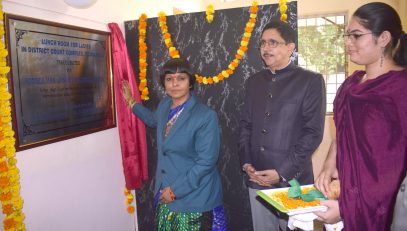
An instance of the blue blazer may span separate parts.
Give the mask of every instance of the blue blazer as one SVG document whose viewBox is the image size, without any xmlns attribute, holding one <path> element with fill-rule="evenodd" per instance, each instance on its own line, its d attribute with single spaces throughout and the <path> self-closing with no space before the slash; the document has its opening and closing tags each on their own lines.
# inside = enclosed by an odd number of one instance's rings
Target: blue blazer
<svg viewBox="0 0 407 231">
<path fill-rule="evenodd" d="M 170 97 L 164 98 L 159 104 L 157 109 L 154 113 L 140 104 L 135 104 L 132 109 L 133 113 L 137 115 L 148 127 L 156 127 L 157 135 L 158 165 L 157 165 L 154 194 L 162 187 L 164 188 L 170 185 L 177 199 L 168 205 L 171 210 L 179 212 L 203 212 L 208 211 L 222 204 L 222 192 L 220 176 L 216 165 L 219 156 L 220 138 L 217 114 L 207 106 L 199 102 L 192 92 L 190 98 L 184 109 L 171 129 L 169 135 L 165 138 L 164 133 L 172 101 Z"/>
</svg>

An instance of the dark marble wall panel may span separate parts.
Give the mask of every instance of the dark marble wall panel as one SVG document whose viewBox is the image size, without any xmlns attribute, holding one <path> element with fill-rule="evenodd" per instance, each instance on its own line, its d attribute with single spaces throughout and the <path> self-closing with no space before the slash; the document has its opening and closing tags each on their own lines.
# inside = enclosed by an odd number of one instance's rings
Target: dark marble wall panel
<svg viewBox="0 0 407 231">
<path fill-rule="evenodd" d="M 233 75 L 218 84 L 210 85 L 196 85 L 195 92 L 203 101 L 217 112 L 220 120 L 222 145 L 218 165 L 222 178 L 224 197 L 224 204 L 226 209 L 229 225 L 229 230 L 252 230 L 251 217 L 247 188 L 244 182 L 244 176 L 241 170 L 237 153 L 237 148 L 239 121 L 239 112 L 243 102 L 245 81 L 254 73 L 264 68 L 257 46 L 263 26 L 274 17 L 279 17 L 278 4 L 259 6 L 258 16 L 255 29 L 251 38 L 248 51 Z M 216 10 L 213 24 L 206 23 L 205 12 L 168 16 L 167 23 L 174 43 L 183 57 L 189 60 L 195 71 L 205 76 L 212 76 L 227 68 L 228 64 L 232 61 L 236 52 L 240 45 L 240 41 L 247 21 L 249 17 L 249 7 Z M 165 45 L 159 27 L 157 18 L 149 18 L 147 33 L 148 59 L 148 85 L 150 92 L 150 100 L 143 103 L 148 107 L 154 110 L 160 99 L 164 97 L 165 93 L 159 82 L 159 71 L 163 64 L 169 59 L 168 50 Z M 154 174 L 156 167 L 157 156 L 155 130 L 147 128 L 147 135 L 149 155 L 149 173 L 150 179 L 143 188 L 137 191 L 137 206 L 139 226 L 139 230 L 152 230 L 154 222 L 153 193 Z M 137 29 L 138 21 L 125 22 L 126 43 L 136 72 L 138 71 L 138 33 Z M 293 27 L 297 29 L 297 2 L 288 2 L 289 22 Z"/>
</svg>

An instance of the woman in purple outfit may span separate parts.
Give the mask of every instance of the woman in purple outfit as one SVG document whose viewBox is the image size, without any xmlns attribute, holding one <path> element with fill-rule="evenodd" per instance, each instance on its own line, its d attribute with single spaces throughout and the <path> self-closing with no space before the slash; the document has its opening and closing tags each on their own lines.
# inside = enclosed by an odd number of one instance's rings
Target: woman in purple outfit
<svg viewBox="0 0 407 231">
<path fill-rule="evenodd" d="M 329 182 L 334 178 L 339 178 L 341 186 L 339 201 L 329 200 L 320 202 L 329 208 L 326 212 L 316 212 L 320 220 L 326 223 L 335 223 L 342 219 L 344 223 L 345 230 L 379 230 L 390 230 L 395 202 L 399 187 L 405 175 L 407 166 L 407 36 L 402 30 L 400 18 L 395 10 L 385 3 L 376 2 L 364 5 L 357 9 L 349 24 L 345 35 L 347 50 L 351 61 L 357 64 L 365 66 L 365 71 L 357 71 L 347 78 L 340 88 L 334 102 L 334 119 L 337 131 L 336 140 L 326 160 L 322 171 L 314 184 L 327 196 L 329 189 Z"/>
</svg>

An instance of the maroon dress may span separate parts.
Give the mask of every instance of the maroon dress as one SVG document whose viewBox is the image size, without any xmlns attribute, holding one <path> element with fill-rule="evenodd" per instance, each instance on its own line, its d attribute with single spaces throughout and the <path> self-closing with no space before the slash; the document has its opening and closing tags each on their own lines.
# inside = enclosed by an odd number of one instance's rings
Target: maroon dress
<svg viewBox="0 0 407 231">
<path fill-rule="evenodd" d="M 375 79 L 360 83 L 361 78 L 366 73 L 362 71 L 357 71 L 344 82 L 340 88 L 334 102 L 334 119 L 337 130 L 337 145 L 338 149 L 337 164 L 341 186 L 341 192 L 339 200 L 340 212 L 344 222 L 345 230 L 350 231 L 371 230 L 390 230 L 396 196 L 400 184 L 404 178 L 407 166 L 407 70 L 391 71 Z"/>
</svg>

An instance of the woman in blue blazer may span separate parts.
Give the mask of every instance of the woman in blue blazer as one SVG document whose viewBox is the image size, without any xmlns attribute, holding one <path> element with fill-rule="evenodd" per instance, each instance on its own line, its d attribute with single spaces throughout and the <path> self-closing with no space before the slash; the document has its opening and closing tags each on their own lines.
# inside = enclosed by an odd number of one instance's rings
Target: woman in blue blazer
<svg viewBox="0 0 407 231">
<path fill-rule="evenodd" d="M 217 114 L 207 106 L 199 102 L 193 91 L 195 80 L 189 64 L 185 59 L 176 58 L 170 60 L 164 64 L 162 73 L 160 77 L 161 83 L 165 89 L 168 96 L 160 102 L 154 113 L 142 105 L 137 103 L 132 96 L 128 82 L 123 82 L 123 96 L 133 112 L 137 116 L 148 126 L 156 128 L 157 132 L 158 165 L 156 170 L 155 193 L 156 197 L 159 201 L 156 213 L 157 230 L 201 230 L 204 224 L 203 219 L 208 216 L 213 218 L 212 230 L 226 230 L 222 200 L 222 192 L 220 176 L 216 165 L 219 155 L 220 139 Z"/>
</svg>

